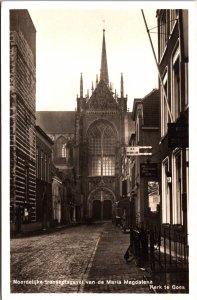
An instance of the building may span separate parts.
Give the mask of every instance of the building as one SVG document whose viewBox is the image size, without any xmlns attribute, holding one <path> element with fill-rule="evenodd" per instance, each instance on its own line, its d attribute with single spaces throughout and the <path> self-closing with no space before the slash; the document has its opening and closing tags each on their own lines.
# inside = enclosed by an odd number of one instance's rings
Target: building
<svg viewBox="0 0 197 300">
<path fill-rule="evenodd" d="M 116 93 L 112 91 L 112 84 L 109 82 L 106 49 L 105 36 L 105 30 L 103 30 L 103 36 L 101 62 L 100 79 L 96 78 L 95 89 L 92 83 L 92 91 L 91 96 L 88 95 L 84 96 L 83 89 L 83 75 L 80 76 L 80 94 L 77 98 L 77 108 L 76 112 L 37 112 L 37 121 L 39 125 L 50 137 L 54 141 L 53 154 L 53 161 L 56 167 L 64 173 L 70 181 L 69 185 L 70 189 L 69 196 L 71 200 L 71 220 L 79 220 L 87 218 L 91 218 L 99 220 L 104 219 L 112 219 L 117 213 L 117 203 L 122 199 L 122 184 L 121 177 L 122 171 L 121 164 L 122 148 L 129 143 L 129 133 L 131 129 L 131 114 L 127 110 L 127 98 L 124 94 L 124 87 L 123 76 L 121 73 L 120 84 L 120 98 Z"/>
<path fill-rule="evenodd" d="M 80 221 L 81 215 L 81 201 L 78 197 L 78 195 L 76 192 L 76 183 L 74 165 L 74 153 L 75 127 L 75 111 L 36 111 L 36 122 L 47 134 L 54 143 L 52 149 L 52 161 L 54 165 L 53 172 L 52 184 L 53 206 L 53 220 L 59 223 L 65 223 L 67 224 L 73 222 Z"/>
<path fill-rule="evenodd" d="M 162 224 L 166 226 L 171 226 L 171 228 L 180 230 L 187 234 L 188 194 L 188 179 L 189 175 L 188 148 L 188 116 L 189 110 L 188 87 L 188 14 L 187 10 L 168 10 L 162 9 L 157 11 L 158 29 L 158 49 L 159 69 L 162 80 L 162 84 L 160 87 L 161 126 L 160 148 L 161 154 L 161 169 L 162 191 L 161 197 L 162 205 Z"/>
<path fill-rule="evenodd" d="M 127 110 L 127 96 L 124 95 L 124 87 L 123 76 L 121 73 L 120 84 L 120 97 L 112 90 L 112 86 L 109 81 L 107 60 L 105 36 L 105 30 L 103 30 L 103 37 L 101 59 L 100 80 L 96 79 L 95 88 L 92 83 L 92 94 L 84 96 L 83 89 L 83 78 L 81 73 L 80 82 L 80 94 L 77 98 L 77 107 L 75 123 L 75 143 L 74 147 L 75 151 L 75 167 L 78 193 L 83 203 L 83 216 L 86 218 L 91 218 L 95 220 L 113 219 L 117 213 L 117 204 L 122 198 L 122 184 L 121 177 L 122 171 L 121 164 L 122 148 L 129 143 L 129 133 L 131 129 L 131 115 Z"/>
<path fill-rule="evenodd" d="M 51 168 L 52 164 L 52 148 L 53 142 L 39 126 L 36 126 L 36 184 L 36 221 L 42 224 L 40 225 L 45 228 L 50 226 L 52 223 L 52 172 Z"/>
<path fill-rule="evenodd" d="M 20 231 L 21 227 L 21 223 L 32 223 L 36 222 L 36 155 L 35 151 L 36 147 L 35 128 L 35 109 L 36 75 L 36 31 L 29 14 L 27 10 L 10 10 L 10 213 L 11 229 Z"/>
<path fill-rule="evenodd" d="M 144 224 L 146 227 L 149 224 L 160 224 L 160 190 L 161 192 L 160 183 L 160 151 L 159 147 L 160 135 L 160 104 L 159 91 L 156 88 L 142 99 L 134 99 L 132 115 L 135 126 L 135 133 L 131 135 L 130 144 L 131 148 L 131 152 L 137 152 L 129 157 L 127 162 L 128 166 L 127 187 L 127 193 L 131 194 L 132 208 L 133 210 L 132 215 L 133 219 L 131 224 L 135 225 Z M 147 148 L 151 146 L 151 149 Z"/>
</svg>

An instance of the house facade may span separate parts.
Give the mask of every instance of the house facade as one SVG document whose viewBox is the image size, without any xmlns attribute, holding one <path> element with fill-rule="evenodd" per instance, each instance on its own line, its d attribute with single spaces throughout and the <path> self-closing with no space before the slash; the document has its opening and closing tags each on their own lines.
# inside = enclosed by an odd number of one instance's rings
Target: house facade
<svg viewBox="0 0 197 300">
<path fill-rule="evenodd" d="M 36 221 L 41 223 L 42 228 L 50 227 L 52 223 L 52 150 L 53 142 L 39 126 L 36 126 L 36 184 Z"/>
<path fill-rule="evenodd" d="M 35 120 L 35 103 L 36 81 L 36 31 L 29 14 L 27 10 L 10 10 L 10 213 L 11 229 L 20 231 L 22 223 L 27 222 L 32 223 L 36 222 L 36 151 Z"/>
<path fill-rule="evenodd" d="M 160 74 L 163 82 L 160 89 L 161 130 L 160 146 L 161 154 L 161 169 L 162 191 L 161 197 L 162 203 L 162 224 L 173 228 L 182 230 L 187 235 L 188 209 L 189 166 L 188 139 L 188 119 L 189 109 L 188 86 L 188 64 L 189 60 L 188 53 L 188 14 L 187 10 L 167 10 L 163 9 L 157 11 L 158 29 L 158 60 Z"/>
<path fill-rule="evenodd" d="M 150 224 L 160 224 L 160 194 L 161 190 L 160 167 L 160 152 L 159 148 L 160 132 L 160 106 L 159 91 L 155 89 L 141 99 L 134 99 L 132 115 L 135 126 L 135 132 L 131 134 L 130 143 L 131 151 L 131 155 L 127 155 L 125 166 L 126 173 L 127 194 L 130 198 L 132 208 L 131 217 L 132 218 L 131 223 L 133 226 L 142 224 L 146 226 Z"/>
</svg>

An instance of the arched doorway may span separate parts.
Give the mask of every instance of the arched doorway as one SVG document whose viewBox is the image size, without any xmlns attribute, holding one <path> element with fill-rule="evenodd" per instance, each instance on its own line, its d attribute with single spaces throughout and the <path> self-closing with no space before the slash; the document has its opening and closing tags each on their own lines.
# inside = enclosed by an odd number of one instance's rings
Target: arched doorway
<svg viewBox="0 0 197 300">
<path fill-rule="evenodd" d="M 89 216 L 93 218 L 95 220 L 108 220 L 112 218 L 113 209 L 115 201 L 115 197 L 112 191 L 109 190 L 105 188 L 97 188 L 97 189 L 90 193 L 89 198 L 88 196 L 89 209 L 89 213 L 88 211 Z"/>
<path fill-rule="evenodd" d="M 105 200 L 103 203 L 103 219 L 111 219 L 112 217 L 112 204 L 110 200 Z"/>
<path fill-rule="evenodd" d="M 92 215 L 93 219 L 97 220 L 101 220 L 101 201 L 99 200 L 95 200 L 93 201 L 92 210 Z"/>
</svg>

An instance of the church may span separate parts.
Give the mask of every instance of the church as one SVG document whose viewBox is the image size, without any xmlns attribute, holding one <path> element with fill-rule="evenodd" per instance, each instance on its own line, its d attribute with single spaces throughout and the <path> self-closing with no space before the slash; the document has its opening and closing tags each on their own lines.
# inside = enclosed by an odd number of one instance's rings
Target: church
<svg viewBox="0 0 197 300">
<path fill-rule="evenodd" d="M 74 174 L 76 204 L 76 213 L 81 219 L 90 218 L 94 220 L 100 220 L 113 219 L 118 213 L 119 205 L 122 199 L 122 161 L 123 147 L 128 146 L 132 127 L 132 119 L 127 107 L 127 97 L 124 93 L 124 86 L 123 75 L 120 76 L 120 97 L 112 89 L 112 85 L 109 80 L 107 58 L 105 35 L 105 30 L 103 30 L 101 58 L 100 78 L 96 78 L 95 89 L 92 84 L 92 91 L 91 95 L 84 95 L 83 88 L 83 75 L 80 76 L 80 93 L 77 97 L 77 107 L 76 111 L 70 112 L 37 112 L 37 121 L 39 125 L 50 137 L 54 143 L 53 160 L 55 167 L 66 173 Z"/>
</svg>

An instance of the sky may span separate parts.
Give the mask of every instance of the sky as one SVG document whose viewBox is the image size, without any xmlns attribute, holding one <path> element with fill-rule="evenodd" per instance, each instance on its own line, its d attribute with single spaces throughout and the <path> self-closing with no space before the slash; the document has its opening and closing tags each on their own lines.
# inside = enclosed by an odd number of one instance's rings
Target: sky
<svg viewBox="0 0 197 300">
<path fill-rule="evenodd" d="M 133 98 L 142 98 L 154 88 L 158 88 L 158 79 L 157 70 L 147 33 L 140 9 L 134 9 L 132 8 L 126 9 L 123 5 L 121 9 L 103 8 L 80 8 L 48 9 L 49 8 L 28 9 L 37 32 L 36 37 L 36 110 L 45 110 L 49 111 L 56 110 L 75 110 L 76 106 L 76 97 L 79 93 L 80 73 L 83 73 L 84 93 L 84 97 L 89 89 L 89 95 L 91 95 L 92 82 L 95 87 L 96 76 L 100 71 L 102 43 L 103 28 L 105 28 L 106 45 L 109 79 L 112 83 L 113 90 L 120 94 L 120 77 L 123 72 L 125 96 L 128 95 L 128 109 L 132 112 Z M 149 29 L 157 26 L 156 9 L 145 9 L 144 11 Z M 157 36 L 156 27 L 151 35 L 157 54 Z"/>
</svg>

